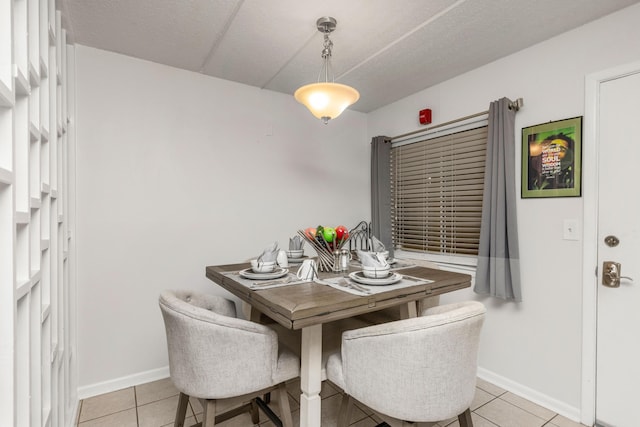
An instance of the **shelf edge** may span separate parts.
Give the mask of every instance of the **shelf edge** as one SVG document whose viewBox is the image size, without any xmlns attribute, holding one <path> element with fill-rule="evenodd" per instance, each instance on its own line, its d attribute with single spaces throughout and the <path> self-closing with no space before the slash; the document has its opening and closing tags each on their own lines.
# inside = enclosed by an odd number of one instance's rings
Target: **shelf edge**
<svg viewBox="0 0 640 427">
<path fill-rule="evenodd" d="M 31 273 L 31 278 L 30 282 L 32 283 L 32 286 L 40 282 L 41 278 L 41 270 L 39 269 L 37 270 L 32 270 Z"/>
<path fill-rule="evenodd" d="M 0 167 L 0 184 L 4 184 L 9 185 L 13 184 L 14 180 L 14 176 L 13 172 L 7 169 Z"/>
<path fill-rule="evenodd" d="M 25 225 L 29 224 L 30 220 L 30 216 L 28 212 L 15 211 L 15 219 L 16 225 Z"/>
<path fill-rule="evenodd" d="M 43 143 L 49 142 L 49 130 L 44 127 L 44 125 L 42 125 L 40 131 L 41 139 Z"/>
<path fill-rule="evenodd" d="M 28 280 L 23 280 L 18 282 L 16 289 L 16 301 L 20 300 L 30 292 L 31 288 L 31 280 L 26 279 Z"/>
<path fill-rule="evenodd" d="M 40 75 L 41 79 L 49 77 L 48 76 L 48 66 L 45 60 L 41 55 L 40 57 Z"/>
<path fill-rule="evenodd" d="M 12 88 L 10 88 L 0 79 L 0 106 L 5 107 L 13 107 L 15 103 L 15 94 L 13 93 Z"/>
<path fill-rule="evenodd" d="M 28 68 L 29 80 L 32 86 L 35 87 L 39 86 L 40 82 L 40 79 L 39 70 L 35 68 L 35 67 L 31 61 L 29 61 Z"/>
<path fill-rule="evenodd" d="M 24 72 L 16 65 L 14 69 L 14 82 L 16 89 L 16 95 L 26 96 L 30 95 L 31 91 L 31 87 L 28 78 Z"/>
<path fill-rule="evenodd" d="M 34 142 L 39 141 L 40 137 L 40 133 L 38 127 L 32 122 L 30 122 L 29 125 L 30 142 Z"/>
<path fill-rule="evenodd" d="M 40 199 L 36 197 L 31 197 L 30 200 L 30 209 L 40 209 L 41 207 L 41 199 Z"/>
</svg>

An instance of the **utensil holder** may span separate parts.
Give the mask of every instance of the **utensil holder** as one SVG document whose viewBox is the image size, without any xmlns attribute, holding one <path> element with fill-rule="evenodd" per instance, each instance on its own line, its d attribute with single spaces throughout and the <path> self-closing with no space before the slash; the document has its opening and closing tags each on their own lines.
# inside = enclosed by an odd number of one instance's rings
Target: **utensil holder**
<svg viewBox="0 0 640 427">
<path fill-rule="evenodd" d="M 350 236 L 337 243 L 333 242 L 330 245 L 323 237 L 321 241 L 314 238 L 310 238 L 303 230 L 298 230 L 297 233 L 307 242 L 311 245 L 318 255 L 318 267 L 320 272 L 334 272 L 334 256 L 333 254 L 335 250 L 339 250 L 350 240 Z M 338 270 L 341 266 L 337 266 Z"/>
</svg>

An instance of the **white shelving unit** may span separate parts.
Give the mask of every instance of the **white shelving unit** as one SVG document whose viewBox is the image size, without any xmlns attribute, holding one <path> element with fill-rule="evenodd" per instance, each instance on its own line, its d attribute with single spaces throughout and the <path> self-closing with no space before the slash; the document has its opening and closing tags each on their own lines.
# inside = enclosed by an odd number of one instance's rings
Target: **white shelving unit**
<svg viewBox="0 0 640 427">
<path fill-rule="evenodd" d="M 54 0 L 0 0 L 0 397 L 0 426 L 51 427 L 72 425 L 77 400 L 74 352 L 75 340 L 72 275 L 70 271 L 70 250 L 68 201 L 69 187 L 68 172 L 69 134 L 75 135 L 73 127 L 73 98 L 73 66 L 74 49 L 66 44 L 66 33 L 61 27 L 62 18 Z"/>
</svg>

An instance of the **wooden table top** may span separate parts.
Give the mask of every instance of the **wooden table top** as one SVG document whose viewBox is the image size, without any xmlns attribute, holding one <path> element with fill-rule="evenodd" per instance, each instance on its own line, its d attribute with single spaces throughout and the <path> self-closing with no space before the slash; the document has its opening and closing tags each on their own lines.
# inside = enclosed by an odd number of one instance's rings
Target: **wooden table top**
<svg viewBox="0 0 640 427">
<path fill-rule="evenodd" d="M 265 289 L 250 289 L 223 273 L 236 272 L 251 266 L 247 263 L 206 267 L 206 277 L 239 298 L 285 327 L 294 330 L 317 324 L 325 323 L 374 311 L 469 287 L 471 283 L 471 276 L 463 274 L 417 266 L 400 269 L 398 273 L 430 280 L 433 282 L 370 295 L 360 296 L 339 290 L 329 286 L 312 282 Z M 333 273 L 320 273 L 321 278 L 340 276 Z M 353 268 L 349 271 L 356 271 L 359 269 Z"/>
</svg>

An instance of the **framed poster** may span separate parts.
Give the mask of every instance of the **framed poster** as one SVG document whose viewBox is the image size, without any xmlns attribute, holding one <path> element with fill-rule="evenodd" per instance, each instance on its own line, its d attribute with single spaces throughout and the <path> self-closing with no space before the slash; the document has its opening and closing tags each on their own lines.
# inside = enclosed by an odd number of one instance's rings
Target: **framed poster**
<svg viewBox="0 0 640 427">
<path fill-rule="evenodd" d="M 522 128 L 522 175 L 521 198 L 568 197 L 581 197 L 581 156 L 582 134 L 582 116 L 578 117 Z"/>
</svg>

